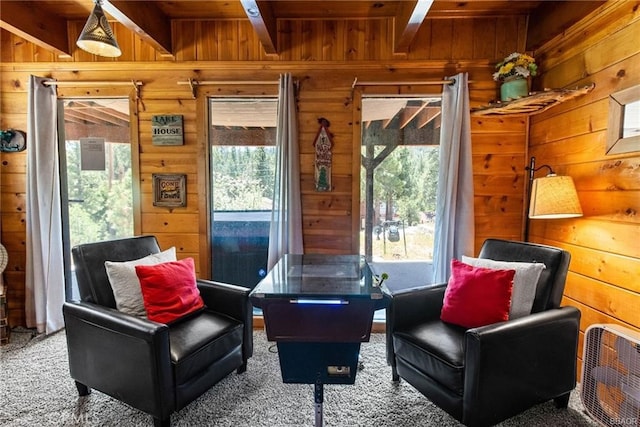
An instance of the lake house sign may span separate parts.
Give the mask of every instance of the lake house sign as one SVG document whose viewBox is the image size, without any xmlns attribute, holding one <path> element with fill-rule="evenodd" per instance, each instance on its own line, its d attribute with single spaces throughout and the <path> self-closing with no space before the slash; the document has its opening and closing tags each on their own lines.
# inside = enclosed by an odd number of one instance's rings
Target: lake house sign
<svg viewBox="0 0 640 427">
<path fill-rule="evenodd" d="M 152 144 L 155 145 L 172 146 L 184 144 L 183 119 L 183 115 L 154 115 L 152 118 Z"/>
</svg>

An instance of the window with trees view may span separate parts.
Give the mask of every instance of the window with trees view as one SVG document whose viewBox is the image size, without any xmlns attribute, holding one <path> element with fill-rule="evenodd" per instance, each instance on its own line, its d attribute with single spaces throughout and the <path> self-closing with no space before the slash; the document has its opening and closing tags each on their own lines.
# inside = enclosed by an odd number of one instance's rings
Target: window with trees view
<svg viewBox="0 0 640 427">
<path fill-rule="evenodd" d="M 76 298 L 78 294 L 74 276 L 72 272 L 70 249 L 74 246 L 85 243 L 127 237 L 134 234 L 133 212 L 132 171 L 128 98 L 110 98 L 108 99 L 68 99 L 59 101 L 61 114 L 64 121 L 64 128 L 59 130 L 61 143 L 59 147 L 61 170 L 61 186 L 63 210 L 63 222 L 65 237 L 66 264 L 65 271 L 68 298 Z"/>
<path fill-rule="evenodd" d="M 68 194 L 69 226 L 72 246 L 83 243 L 126 237 L 133 235 L 131 156 L 130 144 L 110 142 L 105 142 L 105 151 L 107 162 L 105 170 L 95 171 L 82 171 L 80 165 L 80 140 L 66 140 Z"/>
<path fill-rule="evenodd" d="M 224 98 L 211 98 L 209 104 L 210 130 L 211 198 L 212 279 L 253 288 L 266 273 L 269 230 L 274 185 L 276 125 L 277 121 L 277 98 L 240 99 Z"/>
<path fill-rule="evenodd" d="M 431 262 L 433 255 L 433 241 L 435 226 L 436 195 L 439 165 L 440 98 L 364 98 L 362 110 L 361 195 L 361 253 L 372 261 L 405 260 Z"/>
</svg>

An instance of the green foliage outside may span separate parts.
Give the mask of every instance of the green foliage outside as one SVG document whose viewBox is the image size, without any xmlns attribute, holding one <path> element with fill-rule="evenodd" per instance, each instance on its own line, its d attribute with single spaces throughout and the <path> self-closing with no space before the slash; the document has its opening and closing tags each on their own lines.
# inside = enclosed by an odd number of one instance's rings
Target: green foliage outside
<svg viewBox="0 0 640 427">
<path fill-rule="evenodd" d="M 80 145 L 79 141 L 66 141 L 67 182 L 69 205 L 69 225 L 72 247 L 82 243 L 125 237 L 133 235 L 133 209 L 131 163 L 131 150 L 129 144 L 113 143 L 105 143 L 106 163 L 106 171 L 80 171 Z"/>
<path fill-rule="evenodd" d="M 409 225 L 415 225 L 423 219 L 425 214 L 435 212 L 436 204 L 436 194 L 438 174 L 438 146 L 420 147 L 412 147 L 400 146 L 376 168 L 374 176 L 374 206 L 384 205 L 386 214 L 384 219 L 389 220 L 397 218 L 403 219 Z"/>
<path fill-rule="evenodd" d="M 385 259 L 416 259 L 431 260 L 433 255 L 434 218 L 436 206 L 437 185 L 439 170 L 439 146 L 398 146 L 374 171 L 374 198 L 373 205 L 377 212 L 379 220 L 374 223 L 374 235 L 372 245 L 372 253 L 374 257 Z M 384 226 L 384 221 L 398 221 L 398 228 L 400 232 L 400 242 L 390 242 L 384 232 L 390 230 Z M 365 177 L 362 173 L 361 192 L 361 200 L 364 200 Z M 362 231 L 360 240 L 361 244 L 361 253 L 365 253 L 364 248 L 364 231 Z M 376 147 L 377 155 L 382 151 L 382 147 Z"/>
<path fill-rule="evenodd" d="M 268 210 L 272 209 L 272 203 L 274 188 L 275 160 L 275 147 L 263 147 L 213 146 L 211 159 L 213 197 L 213 211 L 241 211 Z"/>
</svg>

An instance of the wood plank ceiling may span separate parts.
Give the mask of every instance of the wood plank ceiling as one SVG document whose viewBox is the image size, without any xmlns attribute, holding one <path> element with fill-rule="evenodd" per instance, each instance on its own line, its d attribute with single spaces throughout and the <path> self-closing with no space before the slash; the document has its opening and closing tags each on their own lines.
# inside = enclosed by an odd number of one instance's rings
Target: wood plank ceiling
<svg viewBox="0 0 640 427">
<path fill-rule="evenodd" d="M 578 1 L 472 0 L 462 1 L 440 0 L 191 0 L 151 1 L 133 0 L 102 0 L 102 6 L 110 19 L 116 20 L 147 42 L 162 55 L 174 56 L 171 20 L 210 20 L 245 19 L 250 21 L 267 54 L 278 54 L 277 20 L 360 19 L 394 18 L 395 24 L 394 48 L 396 53 L 406 52 L 424 19 L 452 19 L 497 16 L 520 15 L 529 17 L 529 34 L 527 38 L 527 50 L 533 49 L 560 32 L 604 2 L 602 1 Z M 93 0 L 2 0 L 0 8 L 0 27 L 63 57 L 70 56 L 73 48 L 67 32 L 68 21 L 85 21 L 93 8 Z M 544 25 L 536 24 L 544 21 Z"/>
<path fill-rule="evenodd" d="M 395 19 L 394 49 L 396 53 L 406 52 L 424 19 L 452 19 L 519 15 L 528 17 L 530 30 L 527 39 L 527 50 L 532 49 L 554 36 L 599 6 L 604 1 L 578 1 L 474 0 L 461 1 L 441 0 L 231 0 L 102 0 L 102 6 L 109 19 L 117 21 L 147 42 L 162 55 L 170 57 L 174 56 L 171 20 L 249 20 L 267 54 L 278 55 L 277 21 L 282 20 L 356 19 Z M 67 31 L 69 21 L 85 22 L 91 11 L 95 0 L 2 0 L 0 6 L 0 27 L 63 57 L 69 57 L 74 47 Z M 128 127 L 128 119 L 110 105 L 90 104 L 75 102 L 66 106 L 65 112 L 68 121 L 80 121 L 87 125 Z M 383 120 L 386 127 L 396 115 L 404 127 L 414 118 L 421 128 L 436 117 L 440 107 L 428 107 L 430 102 L 422 102 L 419 106 L 408 105 L 406 100 L 401 100 L 401 105 L 389 104 L 384 108 L 380 105 L 370 111 L 385 111 L 384 117 L 363 118 L 367 126 L 373 120 Z M 543 20 L 546 25 L 535 25 Z M 239 127 L 251 124 L 237 123 Z"/>
</svg>

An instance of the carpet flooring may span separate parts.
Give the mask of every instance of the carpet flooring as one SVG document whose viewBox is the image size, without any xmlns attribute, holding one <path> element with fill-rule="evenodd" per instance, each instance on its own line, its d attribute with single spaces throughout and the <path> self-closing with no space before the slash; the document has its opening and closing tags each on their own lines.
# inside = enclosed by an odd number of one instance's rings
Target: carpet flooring
<svg viewBox="0 0 640 427">
<path fill-rule="evenodd" d="M 0 348 L 0 426 L 20 427 L 43 426 L 152 426 L 152 418 L 95 390 L 86 397 L 78 397 L 74 383 L 69 376 L 65 335 L 64 331 L 46 337 L 33 335 L 28 331 L 14 331 L 11 336 L 11 343 Z M 172 426 L 220 426 L 247 427 L 314 426 L 313 386 L 301 384 L 282 384 L 278 356 L 272 343 L 268 342 L 263 331 L 254 331 L 255 355 L 249 360 L 248 371 L 239 375 L 234 372 L 178 413 L 172 415 Z M 364 366 L 358 373 L 354 385 L 326 385 L 324 395 L 324 426 L 433 426 L 452 427 L 462 425 L 435 406 L 406 382 L 391 382 L 391 369 L 386 363 L 384 338 L 383 334 L 373 334 L 370 342 L 362 344 L 361 355 Z M 500 424 L 501 427 L 535 426 L 561 427 L 596 426 L 585 414 L 577 392 L 573 391 L 568 410 L 557 410 L 551 401 L 539 405 Z"/>
</svg>

